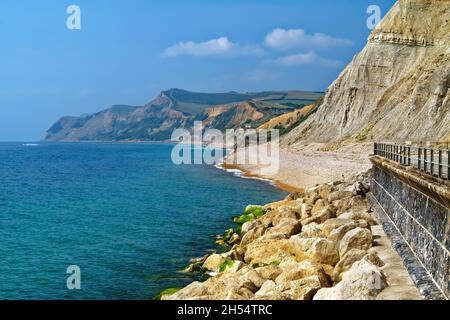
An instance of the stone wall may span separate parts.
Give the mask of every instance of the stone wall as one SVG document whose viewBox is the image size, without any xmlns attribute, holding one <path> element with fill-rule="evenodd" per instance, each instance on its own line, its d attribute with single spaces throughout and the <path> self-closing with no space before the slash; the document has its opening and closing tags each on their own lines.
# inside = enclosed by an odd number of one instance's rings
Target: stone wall
<svg viewBox="0 0 450 320">
<path fill-rule="evenodd" d="M 449 298 L 449 277 L 450 219 L 448 201 L 448 185 L 444 182 L 440 183 L 434 179 L 428 179 L 417 172 L 402 167 L 388 160 L 374 156 L 371 160 L 374 166 L 371 190 L 376 200 L 388 216 L 423 266 L 446 297 Z"/>
</svg>

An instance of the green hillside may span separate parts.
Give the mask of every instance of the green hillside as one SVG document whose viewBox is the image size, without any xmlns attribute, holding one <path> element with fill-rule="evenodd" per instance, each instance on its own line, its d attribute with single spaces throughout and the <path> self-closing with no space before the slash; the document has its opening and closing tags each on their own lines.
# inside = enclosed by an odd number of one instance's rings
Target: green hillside
<svg viewBox="0 0 450 320">
<path fill-rule="evenodd" d="M 171 89 L 163 92 L 166 95 L 175 103 L 175 109 L 189 115 L 195 115 L 200 113 L 212 106 L 248 101 L 256 101 L 261 102 L 260 106 L 264 105 L 268 107 L 275 105 L 284 106 L 291 108 L 298 108 L 312 103 L 324 94 L 319 92 L 293 91 L 287 91 L 283 92 L 273 91 L 268 91 L 253 93 L 240 93 L 236 92 L 218 93 L 202 93 L 192 92 L 180 89 Z"/>
</svg>

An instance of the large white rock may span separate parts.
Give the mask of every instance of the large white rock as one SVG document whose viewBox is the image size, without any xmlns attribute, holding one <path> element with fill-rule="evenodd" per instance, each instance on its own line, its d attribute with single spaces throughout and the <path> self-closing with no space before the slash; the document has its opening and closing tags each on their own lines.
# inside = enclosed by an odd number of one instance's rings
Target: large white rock
<svg viewBox="0 0 450 320">
<path fill-rule="evenodd" d="M 349 250 L 354 249 L 367 250 L 371 248 L 372 244 L 372 234 L 370 230 L 363 228 L 355 228 L 346 233 L 342 239 L 339 244 L 339 253 L 340 257 L 344 257 L 344 256 Z"/>
<path fill-rule="evenodd" d="M 342 281 L 333 287 L 329 288 L 323 288 L 318 291 L 314 297 L 314 300 L 369 300 L 376 299 L 376 297 L 383 289 L 387 287 L 386 278 L 380 269 L 366 259 L 354 263 L 351 268 L 342 274 Z"/>
</svg>

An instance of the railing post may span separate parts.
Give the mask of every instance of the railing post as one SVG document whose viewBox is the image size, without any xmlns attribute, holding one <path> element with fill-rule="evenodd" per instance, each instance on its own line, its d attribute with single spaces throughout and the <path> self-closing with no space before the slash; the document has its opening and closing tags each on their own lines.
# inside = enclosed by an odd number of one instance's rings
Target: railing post
<svg viewBox="0 0 450 320">
<path fill-rule="evenodd" d="M 404 151 L 403 146 L 400 146 L 400 164 L 403 164 L 403 153 Z"/>
<path fill-rule="evenodd" d="M 418 169 L 421 170 L 421 164 L 422 148 L 420 147 L 418 147 Z"/>
<path fill-rule="evenodd" d="M 438 175 L 440 179 L 442 176 L 442 151 L 440 148 L 438 151 Z"/>
<path fill-rule="evenodd" d="M 405 146 L 403 146 L 403 159 L 404 165 L 407 165 L 407 161 L 406 154 L 407 147 Z"/>
<path fill-rule="evenodd" d="M 427 173 L 428 165 L 427 155 L 427 151 L 428 151 L 426 147 L 424 149 L 424 169 L 425 173 Z"/>
<path fill-rule="evenodd" d="M 398 145 L 394 145 L 394 150 L 395 154 L 394 161 L 397 162 L 398 162 Z"/>
<path fill-rule="evenodd" d="M 408 146 L 408 166 L 411 166 L 411 148 L 412 147 Z"/>
<path fill-rule="evenodd" d="M 434 149 L 430 149 L 430 167 L 431 175 L 435 174 L 434 173 Z"/>
<path fill-rule="evenodd" d="M 404 162 L 404 146 L 400 146 L 400 164 L 402 164 L 403 166 Z"/>
</svg>

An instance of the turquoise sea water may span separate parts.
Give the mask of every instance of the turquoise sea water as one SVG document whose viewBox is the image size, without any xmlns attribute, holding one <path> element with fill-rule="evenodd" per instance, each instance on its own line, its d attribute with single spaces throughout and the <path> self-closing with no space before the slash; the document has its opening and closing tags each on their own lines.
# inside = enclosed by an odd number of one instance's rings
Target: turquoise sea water
<svg viewBox="0 0 450 320">
<path fill-rule="evenodd" d="M 197 277 L 176 272 L 185 266 L 190 258 L 200 256 L 214 248 L 214 236 L 233 226 L 231 216 L 240 213 L 247 204 L 262 204 L 283 198 L 286 194 L 265 182 L 240 178 L 212 166 L 200 165 L 174 166 L 170 159 L 172 145 L 162 144 L 38 143 L 38 145 L 25 145 L 21 143 L 0 143 L 0 299 L 150 299 L 167 287 L 181 287 Z M 78 265 L 81 269 L 81 290 L 68 290 L 66 286 L 68 265 Z"/>
</svg>

